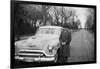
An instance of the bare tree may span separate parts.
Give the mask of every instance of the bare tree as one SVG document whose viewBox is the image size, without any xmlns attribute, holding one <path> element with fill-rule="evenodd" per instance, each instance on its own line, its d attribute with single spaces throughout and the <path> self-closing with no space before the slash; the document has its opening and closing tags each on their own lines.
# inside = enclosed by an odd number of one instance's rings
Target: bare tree
<svg viewBox="0 0 100 69">
<path fill-rule="evenodd" d="M 89 8 L 87 9 L 89 13 L 88 17 L 87 15 L 87 20 L 85 26 L 87 29 L 94 31 L 95 29 L 94 16 L 94 9 Z"/>
</svg>

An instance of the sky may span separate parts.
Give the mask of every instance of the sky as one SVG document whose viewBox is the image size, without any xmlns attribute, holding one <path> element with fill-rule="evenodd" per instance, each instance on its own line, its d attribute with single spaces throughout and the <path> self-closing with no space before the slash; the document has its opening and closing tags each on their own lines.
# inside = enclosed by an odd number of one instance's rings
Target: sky
<svg viewBox="0 0 100 69">
<path fill-rule="evenodd" d="M 85 26 L 85 25 L 87 18 L 88 14 L 89 16 L 88 8 L 82 8 L 74 7 L 74 8 L 76 11 L 76 15 L 77 15 L 79 20 L 80 20 L 82 28 L 86 27 Z"/>
</svg>

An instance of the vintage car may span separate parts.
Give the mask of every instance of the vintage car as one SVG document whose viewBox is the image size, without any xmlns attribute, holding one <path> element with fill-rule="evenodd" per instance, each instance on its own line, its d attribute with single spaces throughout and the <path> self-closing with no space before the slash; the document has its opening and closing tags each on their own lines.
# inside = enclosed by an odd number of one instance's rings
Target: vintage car
<svg viewBox="0 0 100 69">
<path fill-rule="evenodd" d="M 42 26 L 35 32 L 37 33 L 33 36 L 31 36 L 27 39 L 23 40 L 15 41 L 15 59 L 20 60 L 27 62 L 39 62 L 50 61 L 57 62 L 58 58 L 58 49 L 60 48 L 60 44 L 59 39 L 61 32 L 63 28 L 58 26 Z"/>
</svg>

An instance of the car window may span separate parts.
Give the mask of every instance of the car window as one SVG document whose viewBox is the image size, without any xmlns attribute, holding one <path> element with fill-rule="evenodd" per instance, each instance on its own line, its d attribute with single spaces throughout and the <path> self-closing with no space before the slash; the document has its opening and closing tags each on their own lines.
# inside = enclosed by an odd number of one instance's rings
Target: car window
<svg viewBox="0 0 100 69">
<path fill-rule="evenodd" d="M 38 30 L 37 34 L 59 34 L 60 33 L 59 29 L 53 28 L 42 28 Z"/>
</svg>

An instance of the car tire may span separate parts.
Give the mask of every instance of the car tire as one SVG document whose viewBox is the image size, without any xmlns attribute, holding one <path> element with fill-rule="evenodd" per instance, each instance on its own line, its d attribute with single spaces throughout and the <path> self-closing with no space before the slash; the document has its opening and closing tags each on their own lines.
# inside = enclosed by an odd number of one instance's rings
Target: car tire
<svg viewBox="0 0 100 69">
<path fill-rule="evenodd" d="M 54 62 L 57 63 L 58 61 L 58 51 L 55 56 L 55 58 Z"/>
</svg>

